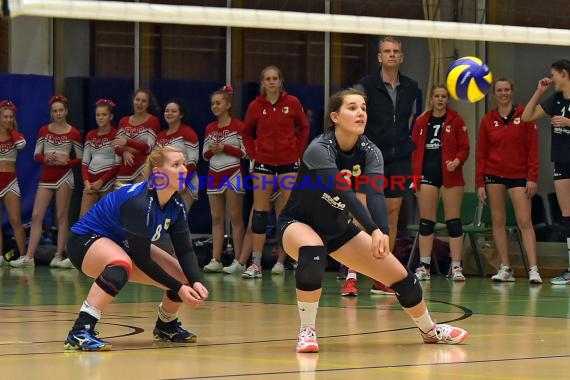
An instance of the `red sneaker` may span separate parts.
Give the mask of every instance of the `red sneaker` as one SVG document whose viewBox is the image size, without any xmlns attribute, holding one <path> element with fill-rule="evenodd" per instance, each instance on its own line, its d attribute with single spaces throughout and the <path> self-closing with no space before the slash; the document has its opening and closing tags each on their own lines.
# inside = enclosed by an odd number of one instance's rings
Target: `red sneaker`
<svg viewBox="0 0 570 380">
<path fill-rule="evenodd" d="M 371 294 L 384 295 L 396 295 L 396 292 L 392 289 L 384 284 L 378 281 L 374 281 L 374 283 L 371 290 L 370 291 Z"/>
<path fill-rule="evenodd" d="M 356 279 L 347 279 L 344 284 L 341 293 L 342 296 L 357 296 L 358 294 L 357 281 Z"/>
</svg>

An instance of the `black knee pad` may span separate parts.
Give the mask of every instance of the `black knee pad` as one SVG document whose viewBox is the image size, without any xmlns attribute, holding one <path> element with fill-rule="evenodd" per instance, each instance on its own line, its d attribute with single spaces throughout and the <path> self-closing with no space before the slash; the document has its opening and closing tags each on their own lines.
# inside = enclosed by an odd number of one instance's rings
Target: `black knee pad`
<svg viewBox="0 0 570 380">
<path fill-rule="evenodd" d="M 435 223 L 435 221 L 428 220 L 424 218 L 420 219 L 419 228 L 419 234 L 423 236 L 428 236 L 434 233 Z"/>
<path fill-rule="evenodd" d="M 407 308 L 413 307 L 419 304 L 422 300 L 422 289 L 416 276 L 408 272 L 408 275 L 403 279 L 395 283 L 390 286 L 396 293 L 398 300 L 402 307 Z"/>
<path fill-rule="evenodd" d="M 266 211 L 259 211 L 255 210 L 253 211 L 252 220 L 252 232 L 256 234 L 265 234 L 266 232 L 267 225 L 268 219 L 268 212 Z"/>
<path fill-rule="evenodd" d="M 108 294 L 115 297 L 126 284 L 128 282 L 131 268 L 129 264 L 121 261 L 122 262 L 114 262 L 106 266 L 103 271 L 95 281 L 98 286 L 102 289 Z"/>
<path fill-rule="evenodd" d="M 323 246 L 304 246 L 299 248 L 299 252 L 298 265 L 295 272 L 296 280 L 296 288 L 303 291 L 313 291 L 321 288 L 322 282 L 327 264 L 327 249 Z"/>
<path fill-rule="evenodd" d="M 461 220 L 459 218 L 455 218 L 455 219 L 446 220 L 446 224 L 449 236 L 453 238 L 461 237 L 463 235 L 462 226 Z"/>
</svg>

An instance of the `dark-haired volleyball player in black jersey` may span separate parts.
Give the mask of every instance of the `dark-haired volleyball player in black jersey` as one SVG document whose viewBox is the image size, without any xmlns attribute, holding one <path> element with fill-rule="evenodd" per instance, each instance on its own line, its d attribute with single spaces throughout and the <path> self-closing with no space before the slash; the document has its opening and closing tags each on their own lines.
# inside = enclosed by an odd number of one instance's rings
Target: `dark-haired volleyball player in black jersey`
<svg viewBox="0 0 570 380">
<path fill-rule="evenodd" d="M 378 148 L 363 136 L 367 118 L 365 96 L 360 90 L 351 89 L 335 93 L 329 100 L 329 116 L 335 127 L 313 140 L 303 155 L 296 183 L 287 204 L 279 218 L 278 237 L 282 247 L 298 264 L 295 277 L 301 326 L 298 337 L 296 350 L 303 353 L 319 351 L 315 328 L 316 317 L 321 291 L 321 284 L 326 265 L 328 253 L 338 261 L 359 272 L 387 284 L 395 290 L 399 301 L 418 327 L 425 343 L 461 343 L 469 334 L 464 330 L 453 326 L 434 323 L 428 313 L 417 278 L 406 270 L 390 252 L 389 239 L 381 230 L 387 231 L 387 220 L 385 199 L 383 193 L 383 158 Z M 351 185 L 353 180 L 355 189 L 366 194 L 367 209 L 358 199 Z M 364 231 L 357 227 L 349 217 L 349 212 L 360 224 Z M 379 227 L 373 220 L 383 221 Z"/>
<path fill-rule="evenodd" d="M 568 268 L 564 273 L 550 281 L 553 285 L 570 285 L 570 155 L 568 151 L 570 147 L 570 60 L 564 59 L 553 63 L 550 70 L 551 76 L 539 80 L 537 89 L 526 106 L 522 116 L 523 121 L 534 121 L 547 115 L 551 116 L 552 131 L 551 136 L 551 159 L 554 164 L 554 184 L 555 190 L 562 215 L 562 222 L 566 237 L 568 250 Z M 539 103 L 541 97 L 551 85 L 556 89 L 554 93 Z"/>
<path fill-rule="evenodd" d="M 158 309 L 158 318 L 153 333 L 157 339 L 175 342 L 196 342 L 196 335 L 182 328 L 177 317 L 177 312 L 183 303 L 194 306 L 200 306 L 208 297 L 208 291 L 200 282 L 200 272 L 191 241 L 184 203 L 178 192 L 181 178 L 186 178 L 186 161 L 182 150 L 167 146 L 154 149 L 146 159 L 146 181 L 127 185 L 109 194 L 93 206 L 71 229 L 72 233 L 68 245 L 68 253 L 72 264 L 95 281 L 65 342 L 65 348 L 86 351 L 105 351 L 111 349 L 111 344 L 96 337 L 95 326 L 105 308 L 129 281 L 155 286 L 167 290 Z M 169 233 L 177 258 L 154 245 L 164 233 Z"/>
</svg>

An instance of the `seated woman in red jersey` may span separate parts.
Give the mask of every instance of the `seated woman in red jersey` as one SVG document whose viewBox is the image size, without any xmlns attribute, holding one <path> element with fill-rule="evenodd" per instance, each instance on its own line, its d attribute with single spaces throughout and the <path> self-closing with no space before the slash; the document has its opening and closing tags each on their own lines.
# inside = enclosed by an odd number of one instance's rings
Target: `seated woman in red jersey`
<svg viewBox="0 0 570 380">
<path fill-rule="evenodd" d="M 477 143 L 476 160 L 476 184 L 478 196 L 481 202 L 489 200 L 492 220 L 493 238 L 501 261 L 499 272 L 490 278 L 498 282 L 511 282 L 516 280 L 510 265 L 507 234 L 505 227 L 505 197 L 507 192 L 511 199 L 530 267 L 528 275 L 530 284 L 541 284 L 542 280 L 537 267 L 536 238 L 531 218 L 531 199 L 536 194 L 539 165 L 538 136 L 535 122 L 523 122 L 522 117 L 524 109 L 523 105 L 513 104 L 514 88 L 513 82 L 506 78 L 499 78 L 493 83 L 492 92 L 498 106 L 485 115 L 481 121 Z"/>
<path fill-rule="evenodd" d="M 207 272 L 235 271 L 242 268 L 239 262 L 244 234 L 243 209 L 243 199 L 245 192 L 241 170 L 241 162 L 246 156 L 241 134 L 244 123 L 230 115 L 233 90 L 232 86 L 225 86 L 211 94 L 211 110 L 217 120 L 211 123 L 206 127 L 203 156 L 209 163 L 207 190 L 212 219 L 213 259 L 202 269 Z M 226 208 L 229 212 L 229 217 L 231 224 L 231 234 L 235 256 L 233 263 L 224 269 L 221 259 L 224 244 Z"/>
<path fill-rule="evenodd" d="M 84 147 L 84 152 L 82 162 L 82 177 L 84 184 L 80 216 L 82 216 L 99 200 L 114 188 L 116 177 L 121 159 L 116 153 L 113 144 L 117 131 L 111 124 L 113 117 L 113 109 L 116 105 L 111 100 L 105 99 L 99 99 L 95 104 L 95 115 L 98 128 L 90 131 L 87 135 Z"/>
<path fill-rule="evenodd" d="M 7 211 L 9 221 L 11 225 L 18 250 L 22 255 L 25 251 L 25 232 L 21 220 L 20 190 L 16 173 L 16 159 L 18 151 L 25 147 L 26 141 L 23 135 L 18 132 L 17 124 L 15 114 L 17 109 L 15 104 L 9 100 L 2 100 L 0 103 L 0 197 L 3 201 L 4 207 Z M 0 229 L 0 266 L 4 265 L 3 233 Z"/>
<path fill-rule="evenodd" d="M 172 100 L 165 105 L 164 116 L 169 128 L 159 133 L 156 140 L 156 147 L 171 146 L 176 147 L 184 153 L 186 159 L 187 177 L 184 181 L 180 181 L 180 186 L 184 185 L 184 189 L 180 191 L 188 212 L 193 202 L 198 199 L 199 185 L 199 178 L 196 170 L 199 157 L 199 144 L 198 137 L 193 128 L 182 122 L 185 115 L 185 109 L 181 100 Z"/>
<path fill-rule="evenodd" d="M 147 156 L 155 145 L 156 136 L 160 131 L 160 123 L 157 117 L 158 107 L 156 100 L 150 91 L 143 89 L 137 89 L 133 96 L 132 103 L 134 112 L 133 115 L 123 117 L 119 122 L 117 134 L 113 143 L 117 153 L 122 159 L 117 176 L 116 187 L 142 180 L 145 162 Z"/>
<path fill-rule="evenodd" d="M 70 261 L 63 256 L 67 241 L 69 229 L 69 203 L 74 185 L 74 179 L 72 167 L 81 165 L 83 153 L 83 140 L 79 131 L 68 123 L 66 119 L 68 113 L 67 98 L 61 95 L 55 95 L 49 101 L 52 122 L 40 128 L 36 144 L 34 157 L 41 165 L 41 173 L 33 208 L 30 236 L 26 254 L 15 260 L 10 262 L 10 266 L 19 267 L 33 266 L 35 252 L 39 244 L 43 230 L 43 221 L 48 207 L 55 195 L 55 202 L 57 226 L 57 243 L 55 255 L 50 264 L 51 267 L 68 268 L 73 267 Z M 75 158 L 70 158 L 73 150 Z"/>
</svg>

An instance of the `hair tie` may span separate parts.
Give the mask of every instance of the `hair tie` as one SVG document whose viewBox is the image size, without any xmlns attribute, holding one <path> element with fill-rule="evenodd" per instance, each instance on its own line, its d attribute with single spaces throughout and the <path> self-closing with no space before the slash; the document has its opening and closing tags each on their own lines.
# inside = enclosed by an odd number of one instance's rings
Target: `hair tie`
<svg viewBox="0 0 570 380">
<path fill-rule="evenodd" d="M 60 102 L 64 104 L 67 104 L 68 99 L 63 95 L 53 95 L 49 100 L 49 105 L 51 105 L 56 102 Z"/>
<path fill-rule="evenodd" d="M 112 101 L 111 100 L 102 98 L 102 99 L 97 100 L 95 103 L 96 106 L 108 106 L 112 108 L 116 106 L 116 104 Z"/>
<path fill-rule="evenodd" d="M 225 85 L 220 89 L 221 91 L 230 95 L 233 95 L 234 91 L 232 85 L 228 84 L 226 85 Z"/>
<path fill-rule="evenodd" d="M 0 108 L 5 108 L 13 110 L 11 111 L 16 111 L 16 106 L 12 101 L 8 100 L 4 100 L 0 101 Z"/>
</svg>

